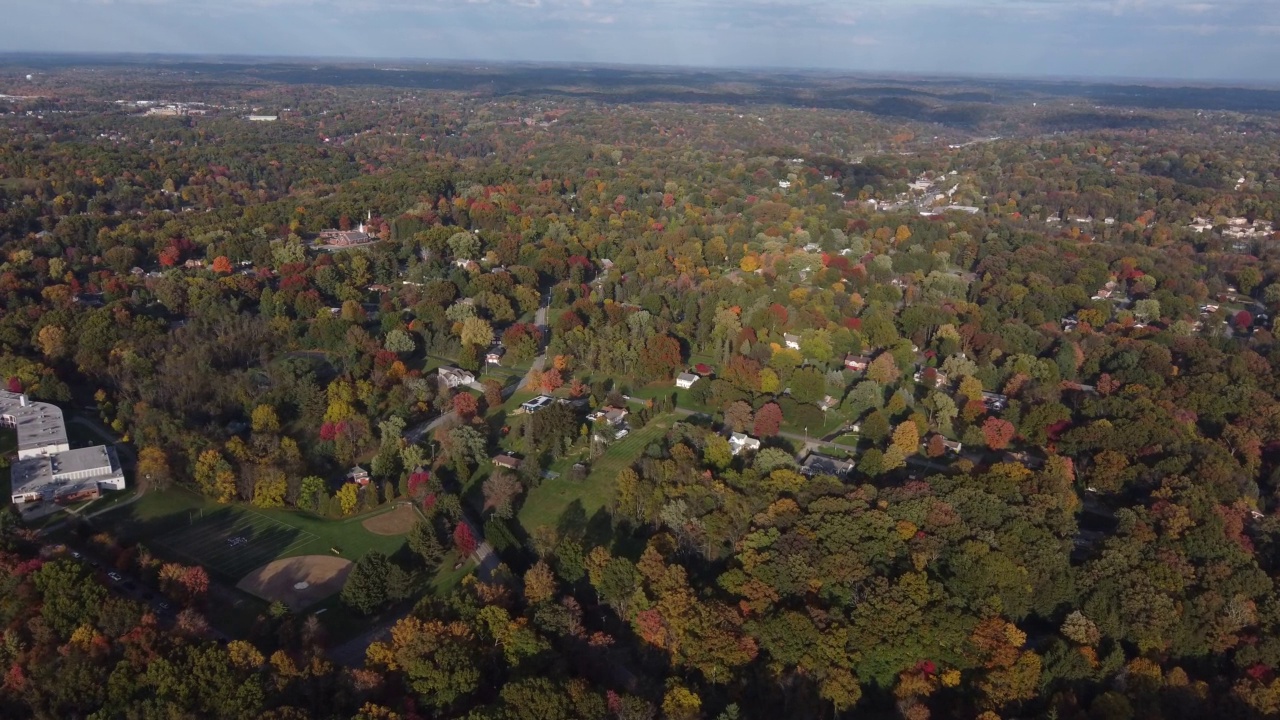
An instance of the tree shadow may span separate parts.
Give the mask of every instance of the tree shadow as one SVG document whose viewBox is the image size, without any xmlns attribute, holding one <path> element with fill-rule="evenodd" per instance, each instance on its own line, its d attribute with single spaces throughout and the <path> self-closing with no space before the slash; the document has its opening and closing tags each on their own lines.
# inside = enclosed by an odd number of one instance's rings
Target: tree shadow
<svg viewBox="0 0 1280 720">
<path fill-rule="evenodd" d="M 563 539 L 571 539 L 581 542 L 587 531 L 589 520 L 585 508 L 580 499 L 575 499 L 565 508 L 557 522 L 556 530 L 559 537 Z"/>
</svg>

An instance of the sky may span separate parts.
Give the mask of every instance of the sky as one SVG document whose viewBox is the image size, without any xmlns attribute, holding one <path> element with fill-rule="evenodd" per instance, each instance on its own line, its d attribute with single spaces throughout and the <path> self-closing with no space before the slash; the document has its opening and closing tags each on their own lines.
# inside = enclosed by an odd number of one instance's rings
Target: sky
<svg viewBox="0 0 1280 720">
<path fill-rule="evenodd" d="M 722 67 L 824 68 L 868 72 L 1249 81 L 1280 85 L 1280 0 L 1 0 L 7 32 L 0 34 L 0 51 L 174 53 L 504 61 L 552 61 Z"/>
</svg>

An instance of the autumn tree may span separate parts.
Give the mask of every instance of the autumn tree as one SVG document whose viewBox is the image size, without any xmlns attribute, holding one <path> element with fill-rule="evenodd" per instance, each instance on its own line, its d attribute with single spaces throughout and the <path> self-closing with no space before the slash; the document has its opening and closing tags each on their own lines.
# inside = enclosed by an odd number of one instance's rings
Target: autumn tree
<svg viewBox="0 0 1280 720">
<path fill-rule="evenodd" d="M 527 602 L 531 605 L 538 605 L 551 600 L 556 591 L 556 578 L 550 566 L 544 560 L 538 560 L 524 575 L 524 595 Z"/>
<path fill-rule="evenodd" d="M 503 518 L 510 518 L 513 513 L 513 506 L 515 501 L 523 491 L 523 486 L 516 474 L 503 470 L 497 470 L 486 479 L 482 486 L 485 510 L 493 510 L 495 516 Z"/>
<path fill-rule="evenodd" d="M 775 403 L 768 403 L 759 409 L 756 415 L 753 428 L 756 436 L 762 438 L 768 438 L 777 435 L 780 430 L 783 418 L 781 408 Z"/>
<path fill-rule="evenodd" d="M 469 317 L 462 324 L 460 335 L 461 342 L 465 345 L 470 345 L 485 348 L 489 347 L 493 341 L 493 331 L 488 321 L 478 317 Z"/>
<path fill-rule="evenodd" d="M 899 451 L 903 457 L 909 457 L 917 453 L 919 446 L 919 433 L 915 422 L 907 421 L 899 424 L 894 430 L 892 437 L 892 447 Z"/>
<path fill-rule="evenodd" d="M 452 401 L 453 411 L 457 414 L 459 418 L 465 422 L 470 422 L 476 415 L 478 411 L 478 402 L 475 396 L 468 392 L 462 391 L 453 396 Z"/>
<path fill-rule="evenodd" d="M 735 401 L 728 406 L 725 410 L 725 424 L 731 428 L 734 432 L 742 432 L 752 426 L 754 421 L 754 414 L 750 405 L 743 401 Z"/>
<path fill-rule="evenodd" d="M 274 407 L 268 404 L 259 404 L 253 410 L 251 414 L 251 428 L 253 432 L 268 434 L 280 432 L 280 422 L 278 416 Z"/>
<path fill-rule="evenodd" d="M 335 494 L 335 499 L 338 501 L 340 510 L 342 515 L 349 515 L 354 512 L 359 501 L 359 487 L 354 483 L 349 482 L 343 484 Z"/>
<path fill-rule="evenodd" d="M 137 476 L 158 489 L 162 489 L 168 486 L 172 479 L 167 456 L 163 449 L 155 446 L 146 446 L 138 451 L 137 462 Z"/>
<path fill-rule="evenodd" d="M 455 548 L 458 552 L 459 556 L 464 558 L 470 556 L 476 551 L 478 544 L 476 539 L 467 522 L 459 522 L 455 527 L 452 536 Z"/>
<path fill-rule="evenodd" d="M 883 386 L 891 385 L 899 379 L 900 371 L 892 354 L 884 351 L 874 359 L 868 366 L 866 373 L 867 378 Z"/>
<path fill-rule="evenodd" d="M 1015 434 L 1015 429 L 1011 422 L 995 417 L 988 417 L 982 426 L 983 436 L 988 447 L 993 450 L 1000 450 L 1006 448 Z"/>
</svg>

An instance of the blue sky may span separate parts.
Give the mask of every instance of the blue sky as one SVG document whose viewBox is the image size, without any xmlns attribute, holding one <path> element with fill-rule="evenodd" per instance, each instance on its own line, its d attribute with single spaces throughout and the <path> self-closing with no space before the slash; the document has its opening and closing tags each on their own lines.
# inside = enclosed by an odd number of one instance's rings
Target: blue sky
<svg viewBox="0 0 1280 720">
<path fill-rule="evenodd" d="M 1280 0 L 2 0 L 8 32 L 0 34 L 0 51 L 143 52 L 597 62 L 710 66 L 813 67 L 882 72 L 1249 80 L 1280 84 Z"/>
</svg>

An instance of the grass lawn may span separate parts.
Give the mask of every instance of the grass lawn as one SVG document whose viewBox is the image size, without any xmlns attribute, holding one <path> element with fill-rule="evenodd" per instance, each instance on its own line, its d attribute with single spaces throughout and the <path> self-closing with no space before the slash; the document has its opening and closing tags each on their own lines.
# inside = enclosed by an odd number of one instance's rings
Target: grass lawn
<svg viewBox="0 0 1280 720">
<path fill-rule="evenodd" d="M 825 414 L 825 420 L 820 426 L 808 425 L 807 432 L 810 438 L 821 438 L 840 429 L 847 424 L 847 418 L 839 412 L 832 411 Z M 782 427 L 782 431 L 797 434 L 805 434 L 806 428 L 802 425 L 798 426 L 784 420 Z"/>
<path fill-rule="evenodd" d="M 537 488 L 531 491 L 519 513 L 518 519 L 528 532 L 539 526 L 554 526 L 568 506 L 578 500 L 589 517 L 607 504 L 612 495 L 614 481 L 619 471 L 630 466 L 648 446 L 668 431 L 676 419 L 671 413 L 656 418 L 643 428 L 635 431 L 613 445 L 597 460 L 587 478 L 579 482 L 570 481 L 564 474 L 556 478 L 543 480 Z"/>
<path fill-rule="evenodd" d="M 630 394 L 631 398 L 646 400 L 659 397 L 670 397 L 673 393 L 676 397 L 676 406 L 699 413 L 713 415 L 719 410 L 711 406 L 695 402 L 692 398 L 690 390 L 677 388 L 672 384 L 659 381 L 634 390 Z"/>
<path fill-rule="evenodd" d="M 509 416 L 524 403 L 538 396 L 539 393 L 523 388 L 518 388 L 499 408 L 490 410 L 489 414 L 493 415 L 503 411 Z"/>
<path fill-rule="evenodd" d="M 331 548 L 339 548 L 341 557 L 354 561 L 373 549 L 393 555 L 406 543 L 404 537 L 374 535 L 360 525 L 369 515 L 334 520 L 321 518 L 293 510 L 251 508 L 238 505 L 218 505 L 186 489 L 175 488 L 166 491 L 149 493 L 136 502 L 100 516 L 97 523 L 111 528 L 122 540 L 136 540 L 161 555 L 204 565 L 221 580 L 233 584 L 256 567 L 278 558 L 306 555 L 332 555 Z M 247 541 L 235 547 L 229 547 L 226 541 L 233 537 L 244 537 Z"/>
</svg>

